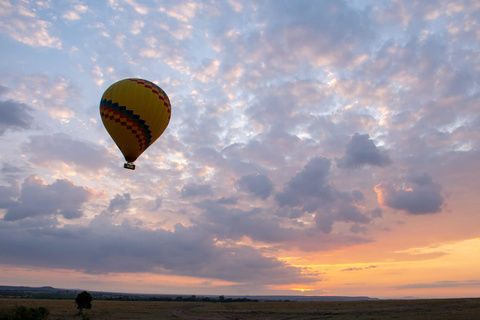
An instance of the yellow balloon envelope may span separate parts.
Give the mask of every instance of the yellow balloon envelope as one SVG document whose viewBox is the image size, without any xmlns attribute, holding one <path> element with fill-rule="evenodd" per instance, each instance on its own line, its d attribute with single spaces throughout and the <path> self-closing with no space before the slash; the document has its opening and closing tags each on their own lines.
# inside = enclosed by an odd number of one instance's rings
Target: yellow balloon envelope
<svg viewBox="0 0 480 320">
<path fill-rule="evenodd" d="M 100 104 L 100 112 L 103 123 L 106 129 L 122 153 L 128 163 L 125 168 L 133 169 L 136 167 L 132 163 L 155 141 L 160 137 L 168 125 L 171 117 L 171 105 L 168 97 L 164 91 L 154 83 L 146 80 L 130 78 L 119 81 L 111 85 L 103 94 Z"/>
</svg>

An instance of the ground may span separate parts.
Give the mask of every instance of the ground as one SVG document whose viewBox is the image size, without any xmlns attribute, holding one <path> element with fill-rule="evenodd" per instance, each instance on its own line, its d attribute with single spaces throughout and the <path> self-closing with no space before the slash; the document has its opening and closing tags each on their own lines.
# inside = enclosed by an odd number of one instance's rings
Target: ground
<svg viewBox="0 0 480 320">
<path fill-rule="evenodd" d="M 451 299 L 352 301 L 326 302 L 236 302 L 232 303 L 192 302 L 106 301 L 92 301 L 92 310 L 85 310 L 85 314 L 90 320 L 100 319 L 104 320 L 159 319 L 219 320 L 224 319 L 253 320 L 253 319 L 264 320 L 283 319 L 288 320 L 327 319 L 469 319 L 480 319 L 480 298 L 475 299 Z M 33 307 L 37 308 L 43 306 L 50 311 L 49 320 L 78 320 L 82 318 L 77 315 L 76 303 L 72 300 L 34 299 L 0 299 L 0 311 L 19 306 Z"/>
</svg>

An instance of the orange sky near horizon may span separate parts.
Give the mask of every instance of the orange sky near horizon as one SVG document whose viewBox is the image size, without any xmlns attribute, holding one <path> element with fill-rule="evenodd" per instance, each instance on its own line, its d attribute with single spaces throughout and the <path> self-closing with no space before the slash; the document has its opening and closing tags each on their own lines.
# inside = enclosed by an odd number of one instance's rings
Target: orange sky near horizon
<svg viewBox="0 0 480 320">
<path fill-rule="evenodd" d="M 476 278 L 480 269 L 480 238 L 434 244 L 424 247 L 413 247 L 391 252 L 391 246 L 387 245 L 381 251 L 376 244 L 358 245 L 347 250 L 338 250 L 299 257 L 286 256 L 280 259 L 300 268 L 304 268 L 305 272 L 318 274 L 320 280 L 313 284 L 271 286 L 256 294 L 273 295 L 322 295 L 345 296 L 365 296 L 386 299 L 393 299 L 409 297 L 420 298 L 449 298 L 478 297 L 478 287 L 480 280 L 474 281 L 470 280 Z M 43 268 L 21 268 L 2 266 L 0 280 L 3 285 L 52 286 L 63 289 L 66 282 L 70 285 L 67 289 L 86 289 L 97 291 L 104 291 L 106 286 L 112 292 L 165 294 L 228 295 L 242 294 L 228 289 L 232 282 L 190 277 L 171 276 L 148 273 L 125 274 L 121 273 L 86 275 L 82 272 L 63 269 L 52 270 Z M 318 260 L 320 264 L 311 264 Z"/>
</svg>

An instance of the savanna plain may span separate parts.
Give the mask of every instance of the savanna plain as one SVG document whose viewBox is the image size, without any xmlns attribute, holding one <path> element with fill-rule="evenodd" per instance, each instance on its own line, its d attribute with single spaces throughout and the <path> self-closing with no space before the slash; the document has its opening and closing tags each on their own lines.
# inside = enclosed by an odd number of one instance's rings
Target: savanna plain
<svg viewBox="0 0 480 320">
<path fill-rule="evenodd" d="M 246 320 L 257 319 L 368 319 L 480 319 L 480 298 L 449 299 L 409 300 L 390 300 L 307 302 L 240 302 L 222 303 L 218 302 L 130 301 L 111 301 L 93 300 L 91 309 L 84 311 L 84 316 L 79 316 L 75 302 L 71 300 L 37 299 L 20 299 L 0 298 L 0 311 L 10 310 L 23 306 L 29 308 L 46 308 L 49 312 L 47 319 L 56 320 L 102 319 L 107 320 L 153 319 L 184 319 L 197 320 L 242 319 Z"/>
</svg>

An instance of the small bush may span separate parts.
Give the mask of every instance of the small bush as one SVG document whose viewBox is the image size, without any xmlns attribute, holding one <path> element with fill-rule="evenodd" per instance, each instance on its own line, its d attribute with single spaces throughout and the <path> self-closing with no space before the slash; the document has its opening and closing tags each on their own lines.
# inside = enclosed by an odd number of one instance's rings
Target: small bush
<svg viewBox="0 0 480 320">
<path fill-rule="evenodd" d="M 45 307 L 33 308 L 28 308 L 24 306 L 20 306 L 16 308 L 17 309 L 0 311 L 0 320 L 43 320 L 47 318 L 49 311 Z"/>
</svg>

